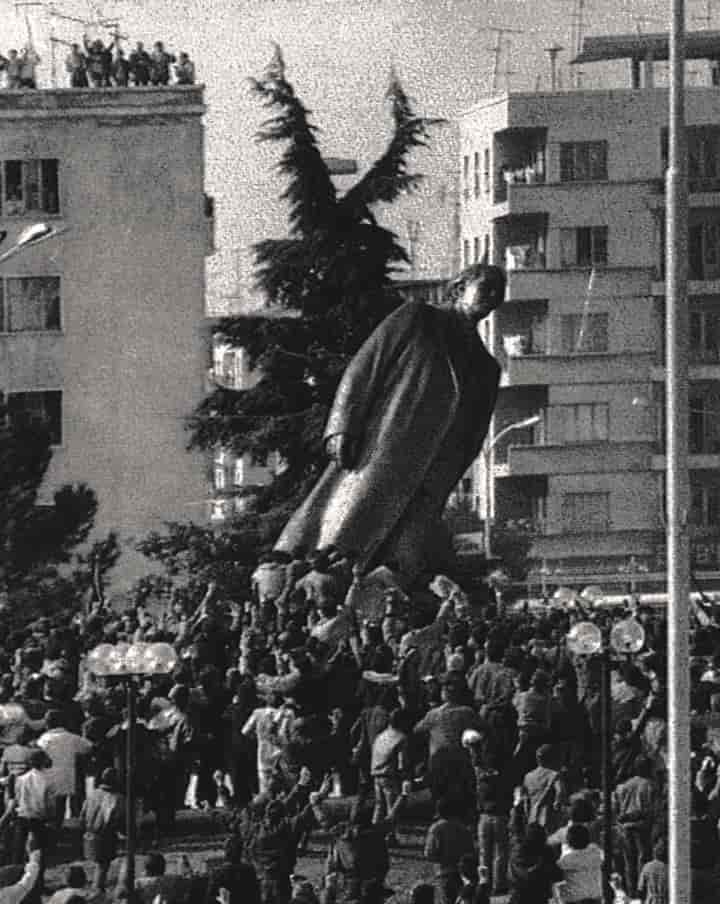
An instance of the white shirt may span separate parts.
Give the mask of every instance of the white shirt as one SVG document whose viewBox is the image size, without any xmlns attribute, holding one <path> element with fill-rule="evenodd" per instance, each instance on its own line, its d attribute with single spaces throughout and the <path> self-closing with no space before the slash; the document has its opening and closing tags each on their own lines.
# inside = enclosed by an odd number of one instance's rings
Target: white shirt
<svg viewBox="0 0 720 904">
<path fill-rule="evenodd" d="M 90 753 L 94 747 L 90 741 L 63 728 L 55 728 L 47 731 L 38 738 L 37 745 L 46 751 L 52 761 L 52 765 L 46 772 L 53 793 L 57 795 L 75 794 L 77 782 L 77 758 Z"/>
<path fill-rule="evenodd" d="M 597 844 L 591 842 L 586 848 L 578 850 L 571 849 L 565 844 L 562 848 L 562 852 L 557 864 L 566 876 L 562 885 L 562 899 L 566 902 L 572 902 L 587 899 L 594 899 L 601 900 L 603 896 L 602 877 L 603 852 Z"/>
<path fill-rule="evenodd" d="M 33 768 L 16 778 L 15 793 L 17 805 L 17 815 L 22 818 L 33 819 L 47 819 L 50 815 L 50 805 L 51 791 L 46 770 L 40 770 Z"/>
</svg>

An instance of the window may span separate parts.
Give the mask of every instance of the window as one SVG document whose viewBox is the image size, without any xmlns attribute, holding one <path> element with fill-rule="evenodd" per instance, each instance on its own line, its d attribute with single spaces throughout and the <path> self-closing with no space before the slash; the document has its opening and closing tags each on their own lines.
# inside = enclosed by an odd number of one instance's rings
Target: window
<svg viewBox="0 0 720 904">
<path fill-rule="evenodd" d="M 715 527 L 720 526 L 720 486 L 694 486 L 692 490 L 690 520 L 692 524 L 705 527 Z"/>
<path fill-rule="evenodd" d="M 245 483 L 245 464 L 243 456 L 238 456 L 235 461 L 233 482 L 236 487 L 241 486 Z"/>
<path fill-rule="evenodd" d="M 561 421 L 561 434 L 563 443 L 571 444 L 607 441 L 609 433 L 609 407 L 607 403 L 589 403 L 582 404 L 559 406 Z"/>
<path fill-rule="evenodd" d="M 479 262 L 480 258 L 480 239 L 476 236 L 473 241 L 474 248 L 473 259 L 475 263 Z"/>
<path fill-rule="evenodd" d="M 606 181 L 608 177 L 607 172 L 607 141 L 599 141 L 595 142 L 584 142 L 560 143 L 560 182 L 569 182 Z"/>
<path fill-rule="evenodd" d="M 561 266 L 565 268 L 572 267 L 589 267 L 606 265 L 608 261 L 608 226 L 603 226 L 560 229 L 561 251 Z"/>
<path fill-rule="evenodd" d="M 707 420 L 705 410 L 705 400 L 702 396 L 689 399 L 689 451 L 693 454 L 700 454 L 706 450 L 708 445 L 707 440 Z"/>
<path fill-rule="evenodd" d="M 468 155 L 463 156 L 463 197 L 466 202 L 469 198 L 469 173 L 470 159 Z"/>
<path fill-rule="evenodd" d="M 2 182 L 2 202 L 0 212 L 5 216 L 17 216 L 33 211 L 54 214 L 59 213 L 58 159 L 28 159 L 26 160 L 4 160 L 1 170 Z"/>
<path fill-rule="evenodd" d="M 470 242 L 466 238 L 463 242 L 463 268 L 469 266 L 470 262 Z"/>
<path fill-rule="evenodd" d="M 609 504 L 609 493 L 603 492 L 564 493 L 562 500 L 562 521 L 564 530 L 569 532 L 590 533 L 608 529 L 610 525 Z"/>
<path fill-rule="evenodd" d="M 12 423 L 18 425 L 41 425 L 49 429 L 51 444 L 60 445 L 62 441 L 62 391 L 51 391 L 35 391 L 11 393 L 7 394 L 7 407 L 8 415 Z"/>
<path fill-rule="evenodd" d="M 720 221 L 706 221 L 693 224 L 689 227 L 689 252 L 688 256 L 689 274 L 690 279 L 717 279 L 720 275 Z"/>
<path fill-rule="evenodd" d="M 10 277 L 0 281 L 0 332 L 48 331 L 58 331 L 61 327 L 60 304 L 60 277 L 33 276 L 31 277 Z"/>
<path fill-rule="evenodd" d="M 720 129 L 709 127 L 691 128 L 687 129 L 688 155 L 688 172 L 689 188 L 690 192 L 718 191 L 720 187 Z"/>
<path fill-rule="evenodd" d="M 690 345 L 692 352 L 705 361 L 720 361 L 720 312 L 712 311 L 691 311 L 690 316 Z"/>
<path fill-rule="evenodd" d="M 608 313 L 603 313 L 585 315 L 579 314 L 564 315 L 561 319 L 561 330 L 562 354 L 604 353 L 608 351 Z"/>
<path fill-rule="evenodd" d="M 224 466 L 217 464 L 216 463 L 214 471 L 214 484 L 216 490 L 224 490 L 226 487 L 226 472 Z"/>
<path fill-rule="evenodd" d="M 474 197 L 479 197 L 480 193 L 480 156 L 479 152 L 474 152 Z"/>
<path fill-rule="evenodd" d="M 491 189 L 491 174 L 490 153 L 490 149 L 486 148 L 484 151 L 483 173 L 484 187 L 485 194 L 489 194 Z"/>
</svg>

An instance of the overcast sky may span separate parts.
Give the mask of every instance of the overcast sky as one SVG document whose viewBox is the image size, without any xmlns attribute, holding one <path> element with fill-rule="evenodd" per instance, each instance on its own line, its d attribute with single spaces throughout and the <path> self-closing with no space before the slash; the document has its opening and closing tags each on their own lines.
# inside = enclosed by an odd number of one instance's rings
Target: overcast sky
<svg viewBox="0 0 720 904">
<path fill-rule="evenodd" d="M 220 253 L 210 266 L 211 292 L 222 292 L 233 285 L 236 247 L 245 262 L 250 243 L 282 230 L 282 218 L 274 201 L 279 188 L 270 169 L 277 153 L 254 144 L 253 136 L 264 114 L 247 90 L 247 76 L 260 74 L 276 41 L 283 48 L 288 76 L 322 128 L 323 149 L 329 154 L 355 157 L 365 165 L 381 150 L 388 133 L 388 117 L 382 100 L 392 65 L 420 111 L 428 115 L 449 115 L 470 105 L 489 91 L 493 65 L 494 25 L 520 30 L 507 36 L 501 66 L 501 86 L 506 68 L 514 91 L 548 86 L 549 67 L 544 49 L 555 42 L 567 48 L 560 62 L 569 60 L 576 0 L 283 0 L 173 0 L 103 0 L 99 5 L 104 16 L 118 18 L 131 43 L 141 39 L 148 45 L 161 38 L 172 51 L 186 50 L 196 62 L 199 80 L 207 85 L 207 188 L 216 197 Z M 585 34 L 636 31 L 642 14 L 644 31 L 664 30 L 670 0 L 585 0 Z M 17 8 L 13 0 L 0 0 L 2 52 L 27 40 L 26 13 L 43 60 L 42 84 L 50 84 L 49 24 L 54 21 L 57 36 L 69 41 L 81 37 L 82 25 L 51 18 L 43 7 Z M 88 0 L 57 0 L 54 8 L 67 15 L 90 19 L 98 5 Z M 690 27 L 703 27 L 708 0 L 687 0 Z M 599 68 L 588 67 L 584 84 L 596 87 L 603 75 Z M 62 62 L 67 48 L 57 45 L 61 85 L 65 78 Z M 712 26 L 720 28 L 720 3 Z"/>
</svg>

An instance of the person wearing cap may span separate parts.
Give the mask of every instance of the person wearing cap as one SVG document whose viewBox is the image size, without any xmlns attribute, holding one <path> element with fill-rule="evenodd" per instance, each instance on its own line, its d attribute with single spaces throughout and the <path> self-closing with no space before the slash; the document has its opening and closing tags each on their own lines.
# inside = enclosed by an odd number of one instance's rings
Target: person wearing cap
<svg viewBox="0 0 720 904">
<path fill-rule="evenodd" d="M 110 864 L 117 853 L 118 833 L 121 827 L 123 818 L 123 799 L 118 791 L 118 775 L 114 768 L 106 768 L 101 774 L 99 786 L 89 793 L 83 805 L 80 815 L 80 823 L 83 835 L 84 858 L 95 863 L 95 873 L 92 886 L 95 891 L 103 892 L 106 887 L 107 876 Z"/>
</svg>

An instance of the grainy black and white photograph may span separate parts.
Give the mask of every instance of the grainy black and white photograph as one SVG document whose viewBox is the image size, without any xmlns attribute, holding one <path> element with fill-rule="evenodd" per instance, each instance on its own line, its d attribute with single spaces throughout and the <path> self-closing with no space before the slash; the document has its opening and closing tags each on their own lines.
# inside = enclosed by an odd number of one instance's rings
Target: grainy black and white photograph
<svg viewBox="0 0 720 904">
<path fill-rule="evenodd" d="M 0 904 L 716 904 L 720 899 L 720 0 L 0 0 Z"/>
</svg>

